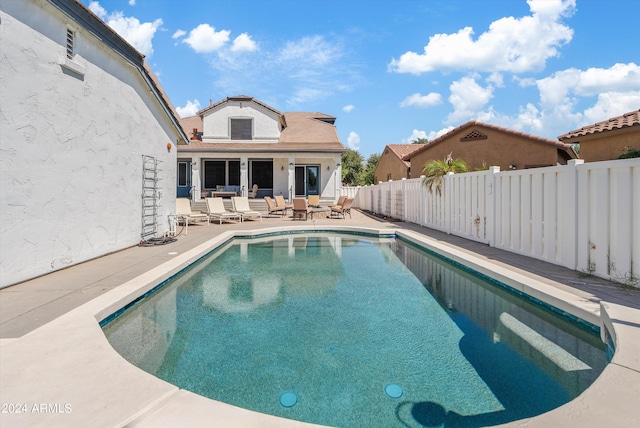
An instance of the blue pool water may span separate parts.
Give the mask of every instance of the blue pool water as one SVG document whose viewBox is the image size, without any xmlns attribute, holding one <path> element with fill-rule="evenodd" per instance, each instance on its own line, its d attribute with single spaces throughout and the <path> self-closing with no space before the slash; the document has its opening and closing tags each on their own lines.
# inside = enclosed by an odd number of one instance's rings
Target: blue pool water
<svg viewBox="0 0 640 428">
<path fill-rule="evenodd" d="M 112 346 L 133 364 L 182 388 L 236 406 L 296 420 L 341 427 L 485 426 L 508 422 L 549 411 L 573 399 L 594 381 L 607 363 L 604 347 L 597 334 L 440 260 L 421 249 L 396 239 L 379 239 L 348 235 L 313 234 L 232 241 L 102 327 Z"/>
</svg>

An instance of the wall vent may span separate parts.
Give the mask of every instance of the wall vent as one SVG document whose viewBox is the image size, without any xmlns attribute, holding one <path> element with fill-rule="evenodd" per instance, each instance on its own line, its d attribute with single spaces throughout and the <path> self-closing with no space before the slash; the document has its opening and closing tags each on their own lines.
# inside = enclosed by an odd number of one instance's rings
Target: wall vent
<svg viewBox="0 0 640 428">
<path fill-rule="evenodd" d="M 74 53 L 74 38 L 75 34 L 73 30 L 69 29 L 67 29 L 66 46 L 66 57 L 69 59 L 73 59 Z"/>
<path fill-rule="evenodd" d="M 488 136 L 476 130 L 473 130 L 460 139 L 460 141 L 468 141 L 483 140 L 488 139 Z"/>
</svg>

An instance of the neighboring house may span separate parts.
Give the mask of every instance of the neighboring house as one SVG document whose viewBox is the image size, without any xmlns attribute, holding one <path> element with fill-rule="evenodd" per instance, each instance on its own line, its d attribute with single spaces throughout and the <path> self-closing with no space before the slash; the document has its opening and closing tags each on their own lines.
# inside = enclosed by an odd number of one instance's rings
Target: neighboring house
<svg viewBox="0 0 640 428">
<path fill-rule="evenodd" d="M 175 212 L 175 180 L 176 144 L 188 144 L 188 139 L 170 105 L 145 63 L 145 58 L 77 0 L 0 0 L 0 38 L 2 89 L 0 93 L 0 272 L 0 286 L 6 286 L 138 244 L 143 234 L 160 235 L 169 229 L 168 215 Z M 143 217 L 156 223 L 154 227 L 143 226 L 142 202 L 149 203 L 153 215 Z M 143 156 L 149 156 L 147 165 L 157 180 L 148 176 L 143 181 Z M 152 189 L 142 190 L 145 183 Z"/>
<path fill-rule="evenodd" d="M 640 110 L 636 110 L 613 118 L 577 129 L 557 137 L 561 142 L 567 144 L 578 144 L 580 148 L 580 158 L 586 162 L 601 161 L 617 159 L 629 149 L 640 150 Z"/>
<path fill-rule="evenodd" d="M 403 178 L 410 178 L 410 164 L 409 160 L 404 160 L 409 158 L 411 154 L 422 148 L 423 144 L 388 144 L 385 148 L 382 153 L 374 173 L 374 183 L 378 183 L 379 181 L 400 180 Z"/>
<path fill-rule="evenodd" d="M 295 112 L 283 113 L 252 97 L 240 95 L 223 99 L 199 111 L 197 116 L 180 119 L 183 126 L 191 136 L 190 145 L 178 147 L 177 195 L 198 200 L 203 194 L 222 189 L 248 195 L 254 185 L 258 186 L 258 197 L 278 195 L 282 194 L 286 198 L 297 196 L 320 195 L 321 199 L 336 200 L 341 191 L 341 156 L 346 150 L 340 140 L 334 125 L 336 118 L 322 113 Z"/>
<path fill-rule="evenodd" d="M 463 159 L 468 165 L 470 171 L 486 168 L 492 166 L 499 166 L 501 170 L 523 169 L 561 165 L 566 164 L 568 160 L 577 158 L 577 154 L 570 145 L 509 129 L 472 120 L 456 128 L 424 145 L 420 149 L 405 157 L 411 164 L 411 178 L 419 177 L 425 164 L 434 159 L 441 160 L 446 159 L 450 153 L 454 159 Z"/>
</svg>

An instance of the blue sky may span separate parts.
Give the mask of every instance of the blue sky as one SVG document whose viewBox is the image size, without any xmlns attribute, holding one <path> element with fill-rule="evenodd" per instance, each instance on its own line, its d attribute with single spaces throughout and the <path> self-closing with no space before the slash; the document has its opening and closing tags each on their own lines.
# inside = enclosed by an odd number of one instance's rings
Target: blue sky
<svg viewBox="0 0 640 428">
<path fill-rule="evenodd" d="M 382 151 L 386 144 L 403 144 L 417 138 L 433 139 L 453 128 L 473 119 L 552 139 L 571 130 L 640 108 L 640 51 L 637 46 L 640 1 L 634 0 L 283 0 L 83 0 L 86 5 L 145 56 L 181 116 L 186 117 L 214 102 L 232 95 L 250 95 L 281 111 L 316 111 L 336 116 L 338 133 L 345 146 L 359 150 L 365 157 Z"/>
</svg>

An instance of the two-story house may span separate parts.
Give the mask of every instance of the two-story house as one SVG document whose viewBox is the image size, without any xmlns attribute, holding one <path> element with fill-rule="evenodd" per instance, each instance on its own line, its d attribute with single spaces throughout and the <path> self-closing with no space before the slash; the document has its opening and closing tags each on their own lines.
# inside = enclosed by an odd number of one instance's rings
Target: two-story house
<svg viewBox="0 0 640 428">
<path fill-rule="evenodd" d="M 195 200 L 214 191 L 222 189 L 249 196 L 254 186 L 258 186 L 258 197 L 280 195 L 289 198 L 300 196 L 319 195 L 324 200 L 336 200 L 341 191 L 341 155 L 346 149 L 340 141 L 335 125 L 336 118 L 322 113 L 300 112 L 282 113 L 274 108 L 252 97 L 241 95 L 223 99 L 201 110 L 194 116 L 182 119 L 181 123 L 191 136 L 190 144 L 178 147 L 177 197 L 190 197 Z"/>
</svg>

